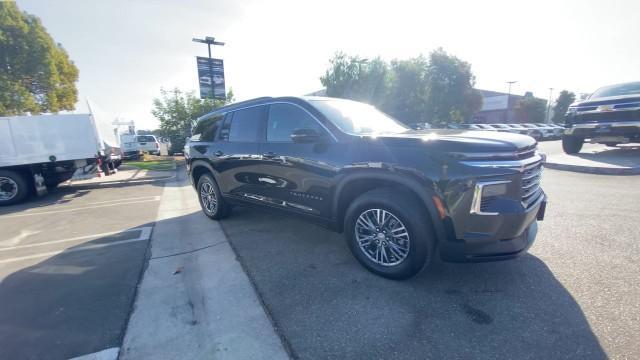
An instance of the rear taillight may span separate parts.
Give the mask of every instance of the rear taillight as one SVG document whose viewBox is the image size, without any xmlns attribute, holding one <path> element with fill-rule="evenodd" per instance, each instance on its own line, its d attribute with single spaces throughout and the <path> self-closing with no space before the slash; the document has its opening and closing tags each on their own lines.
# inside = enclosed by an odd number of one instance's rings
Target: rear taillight
<svg viewBox="0 0 640 360">
<path fill-rule="evenodd" d="M 158 148 L 159 148 L 159 144 L 157 143 L 155 143 L 155 147 Z"/>
</svg>

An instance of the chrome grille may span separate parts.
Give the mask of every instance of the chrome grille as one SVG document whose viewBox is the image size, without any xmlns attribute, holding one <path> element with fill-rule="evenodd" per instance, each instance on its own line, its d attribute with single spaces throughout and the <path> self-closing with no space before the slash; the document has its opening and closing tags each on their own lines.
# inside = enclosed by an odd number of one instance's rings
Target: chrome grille
<svg viewBox="0 0 640 360">
<path fill-rule="evenodd" d="M 541 160 L 527 166 L 524 170 L 521 181 L 522 191 L 522 204 L 527 209 L 536 203 L 538 199 L 542 196 L 542 190 L 540 186 L 540 182 L 543 169 L 543 162 Z"/>
</svg>

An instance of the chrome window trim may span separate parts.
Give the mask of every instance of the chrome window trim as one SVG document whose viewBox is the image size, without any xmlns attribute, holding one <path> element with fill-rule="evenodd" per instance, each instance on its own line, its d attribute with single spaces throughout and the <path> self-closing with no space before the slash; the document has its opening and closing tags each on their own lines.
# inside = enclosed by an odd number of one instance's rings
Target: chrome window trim
<svg viewBox="0 0 640 360">
<path fill-rule="evenodd" d="M 277 100 L 275 101 L 268 101 L 258 104 L 254 104 L 242 107 L 231 109 L 226 112 L 221 112 L 224 114 L 233 113 L 237 111 L 255 107 L 262 106 L 267 106 L 273 104 L 286 104 L 295 106 L 301 109 L 307 113 L 311 117 L 330 135 L 334 142 L 338 142 L 337 138 L 318 118 L 312 114 L 305 108 L 295 103 L 288 101 Z M 267 142 L 265 136 L 265 142 Z M 201 119 L 205 117 L 203 116 Z"/>
<path fill-rule="evenodd" d="M 484 186 L 497 185 L 511 183 L 511 180 L 503 180 L 501 181 L 482 181 L 476 182 L 473 197 L 470 213 L 476 215 L 490 215 L 492 216 L 499 215 L 499 212 L 484 212 L 481 210 L 482 194 Z"/>
</svg>

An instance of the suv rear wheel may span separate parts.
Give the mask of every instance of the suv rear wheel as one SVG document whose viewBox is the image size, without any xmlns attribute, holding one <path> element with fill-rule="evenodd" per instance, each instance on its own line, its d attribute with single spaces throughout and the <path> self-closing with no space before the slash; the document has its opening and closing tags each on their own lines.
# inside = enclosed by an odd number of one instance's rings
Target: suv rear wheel
<svg viewBox="0 0 640 360">
<path fill-rule="evenodd" d="M 570 154 L 574 154 L 579 153 L 583 145 L 584 141 L 584 139 L 580 137 L 569 135 L 564 135 L 562 139 L 562 146 L 565 153 Z"/>
<path fill-rule="evenodd" d="M 407 194 L 386 188 L 372 190 L 356 198 L 348 208 L 345 219 L 345 236 L 352 253 L 361 264 L 372 272 L 384 277 L 392 279 L 406 279 L 416 274 L 430 262 L 435 242 L 433 232 L 424 209 L 419 202 Z"/>
<path fill-rule="evenodd" d="M 198 179 L 197 190 L 199 200 L 202 210 L 206 216 L 212 219 L 217 220 L 225 218 L 229 216 L 231 212 L 231 207 L 222 197 L 217 184 L 210 174 L 204 174 Z"/>
</svg>

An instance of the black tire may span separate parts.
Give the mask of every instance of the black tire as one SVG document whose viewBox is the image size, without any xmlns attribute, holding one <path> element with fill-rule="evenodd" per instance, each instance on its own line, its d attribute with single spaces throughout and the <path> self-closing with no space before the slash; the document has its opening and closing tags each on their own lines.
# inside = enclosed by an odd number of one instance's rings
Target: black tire
<svg viewBox="0 0 640 360">
<path fill-rule="evenodd" d="M 584 142 L 583 138 L 570 135 L 564 135 L 562 138 L 562 146 L 565 153 L 570 154 L 574 154 L 579 153 L 582 147 Z"/>
<path fill-rule="evenodd" d="M 543 140 L 542 139 L 542 134 L 539 132 L 535 131 L 531 133 L 531 137 L 532 137 L 537 141 Z"/>
<path fill-rule="evenodd" d="M 606 146 L 611 147 L 615 147 L 620 143 L 604 143 Z"/>
<path fill-rule="evenodd" d="M 16 204 L 21 202 L 27 198 L 31 193 L 31 188 L 28 181 L 21 173 L 9 170 L 0 170 L 0 195 L 0 206 Z"/>
<path fill-rule="evenodd" d="M 219 220 L 228 217 L 231 213 L 231 207 L 224 199 L 221 195 L 221 193 L 217 184 L 213 177 L 209 174 L 204 174 L 198 179 L 197 188 L 197 194 L 203 213 L 208 217 L 214 220 Z M 208 200 L 215 199 L 217 205 L 213 206 L 208 205 L 205 199 L 208 198 L 202 193 L 209 193 L 209 188 L 212 192 L 209 194 L 214 196 Z"/>
<path fill-rule="evenodd" d="M 425 208 L 411 195 L 388 188 L 381 188 L 372 190 L 361 195 L 350 204 L 345 217 L 345 238 L 352 253 L 363 266 L 372 272 L 386 278 L 398 280 L 410 278 L 418 273 L 429 264 L 433 255 L 436 243 L 433 228 L 428 219 Z M 394 255 L 391 250 L 387 256 L 390 264 L 384 265 L 370 258 L 371 254 L 367 255 L 366 250 L 361 248 L 358 242 L 357 236 L 366 236 L 370 234 L 360 232 L 363 228 L 357 228 L 356 224 L 361 216 L 365 216 L 376 209 L 381 209 L 393 215 L 405 228 L 408 235 L 408 251 L 403 259 L 395 258 L 397 264 L 393 264 Z M 370 242 L 369 247 L 363 246 L 369 250 L 380 248 L 380 244 L 384 244 L 385 236 L 380 233 L 384 228 L 377 230 L 378 237 L 374 237 L 381 242 L 377 245 Z M 387 237 L 388 246 L 385 248 L 391 249 L 389 237 Z M 378 258 L 376 249 L 375 257 Z M 381 234 L 384 238 L 378 238 Z"/>
</svg>

